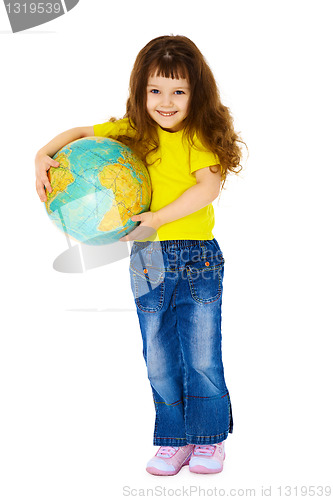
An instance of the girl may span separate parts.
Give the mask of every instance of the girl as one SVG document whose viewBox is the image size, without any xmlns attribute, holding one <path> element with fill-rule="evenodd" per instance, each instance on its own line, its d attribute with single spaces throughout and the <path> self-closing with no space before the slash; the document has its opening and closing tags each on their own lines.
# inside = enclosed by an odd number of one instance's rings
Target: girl
<svg viewBox="0 0 333 500">
<path fill-rule="evenodd" d="M 126 115 L 121 121 L 111 118 L 109 122 L 89 127 L 74 128 L 59 135 L 36 154 L 36 188 L 41 200 L 46 201 L 45 188 L 52 192 L 46 171 L 59 164 L 50 158 L 64 145 L 78 138 L 95 135 L 114 138 L 130 146 L 145 162 L 149 170 L 152 186 L 151 210 L 131 218 L 141 224 L 121 241 L 134 240 L 130 260 L 130 276 L 143 342 L 143 353 L 152 390 L 156 414 L 153 444 L 159 446 L 157 453 L 147 464 L 147 472 L 158 475 L 174 475 L 185 465 L 189 464 L 189 471 L 197 473 L 216 473 L 222 471 L 224 458 L 224 443 L 233 426 L 230 396 L 225 382 L 221 350 L 221 311 L 224 268 L 224 258 L 218 243 L 213 235 L 214 217 L 212 202 L 218 195 L 228 173 L 240 171 L 241 149 L 237 143 L 242 142 L 234 130 L 232 118 L 227 107 L 221 104 L 216 82 L 203 56 L 194 43 L 184 36 L 161 36 L 149 42 L 138 54 L 131 75 Z"/>
</svg>

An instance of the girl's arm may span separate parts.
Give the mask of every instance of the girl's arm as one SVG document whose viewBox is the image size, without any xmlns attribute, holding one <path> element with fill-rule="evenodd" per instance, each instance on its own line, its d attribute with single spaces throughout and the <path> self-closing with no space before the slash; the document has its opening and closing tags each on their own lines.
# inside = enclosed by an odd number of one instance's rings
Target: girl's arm
<svg viewBox="0 0 333 500">
<path fill-rule="evenodd" d="M 188 189 L 177 199 L 156 212 L 155 213 L 155 218 L 160 227 L 162 225 L 179 219 L 195 212 L 210 204 L 213 200 L 217 198 L 219 194 L 221 181 L 220 168 L 218 164 L 218 171 L 215 173 L 211 171 L 209 167 L 197 170 L 195 173 L 197 184 Z"/>
<path fill-rule="evenodd" d="M 153 230 L 157 231 L 160 226 L 186 216 L 197 211 L 211 203 L 219 194 L 221 182 L 221 170 L 219 165 L 214 165 L 218 167 L 215 173 L 210 170 L 210 167 L 199 169 L 195 173 L 197 183 L 188 189 L 174 201 L 156 212 L 146 212 L 130 217 L 134 221 L 141 221 L 141 224 L 125 237 L 119 241 L 128 241 L 136 239 L 143 239 L 152 235 Z"/>
<path fill-rule="evenodd" d="M 36 190 L 42 202 L 46 202 L 47 199 L 44 187 L 51 193 L 52 189 L 47 174 L 50 167 L 58 167 L 59 163 L 55 161 L 51 158 L 55 153 L 67 144 L 75 140 L 83 137 L 94 136 L 94 130 L 92 126 L 90 127 L 77 127 L 66 131 L 56 136 L 47 144 L 38 151 L 35 158 L 36 186 Z"/>
</svg>

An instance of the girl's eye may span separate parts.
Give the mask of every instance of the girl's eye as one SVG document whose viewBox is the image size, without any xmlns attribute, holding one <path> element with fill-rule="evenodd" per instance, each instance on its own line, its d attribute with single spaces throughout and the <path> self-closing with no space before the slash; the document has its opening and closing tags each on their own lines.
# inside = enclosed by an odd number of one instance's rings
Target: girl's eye
<svg viewBox="0 0 333 500">
<path fill-rule="evenodd" d="M 180 95 L 185 94 L 185 92 L 181 90 L 176 90 L 175 93 L 176 95 Z M 152 89 L 150 92 L 154 94 L 157 94 L 161 92 L 157 89 Z"/>
</svg>

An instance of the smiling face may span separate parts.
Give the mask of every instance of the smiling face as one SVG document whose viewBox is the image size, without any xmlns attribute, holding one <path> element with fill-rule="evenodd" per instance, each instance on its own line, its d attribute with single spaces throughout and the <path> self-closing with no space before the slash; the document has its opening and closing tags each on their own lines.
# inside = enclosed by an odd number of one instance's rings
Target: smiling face
<svg viewBox="0 0 333 500">
<path fill-rule="evenodd" d="M 155 75 L 148 78 L 147 87 L 147 111 L 151 118 L 162 128 L 172 132 L 180 131 L 183 127 L 183 122 L 188 113 L 190 93 L 190 86 L 187 79 L 168 78 L 163 76 L 156 76 L 156 72 Z"/>
</svg>

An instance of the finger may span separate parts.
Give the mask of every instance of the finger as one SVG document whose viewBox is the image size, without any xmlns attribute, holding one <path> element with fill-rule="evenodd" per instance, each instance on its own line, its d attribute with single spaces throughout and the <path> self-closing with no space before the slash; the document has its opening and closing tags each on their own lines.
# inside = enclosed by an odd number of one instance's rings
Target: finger
<svg viewBox="0 0 333 500">
<path fill-rule="evenodd" d="M 136 238 L 135 234 L 133 237 L 132 234 L 128 234 L 130 235 L 123 236 L 122 239 L 121 237 L 119 241 L 123 242 L 130 241 L 134 240 Z"/>
<path fill-rule="evenodd" d="M 39 181 L 36 181 L 36 190 L 39 197 L 42 202 L 46 202 L 47 200 L 47 199 L 44 188 L 43 184 Z"/>
<path fill-rule="evenodd" d="M 58 167 L 60 164 L 60 163 L 56 161 L 51 159 L 51 162 L 49 162 L 50 166 L 54 167 Z"/>
<path fill-rule="evenodd" d="M 137 240 L 142 240 L 147 238 L 155 234 L 156 234 L 156 230 L 154 228 L 147 226 L 143 226 L 141 225 L 132 231 L 127 235 L 121 238 L 120 241 L 131 241 L 136 239 Z"/>
<path fill-rule="evenodd" d="M 137 238 L 138 239 L 140 239 L 140 232 L 139 228 L 135 228 L 135 229 L 126 235 L 122 237 L 119 241 L 131 241 Z"/>
<path fill-rule="evenodd" d="M 51 193 L 52 191 L 52 187 L 47 176 L 48 175 L 44 175 L 41 177 L 41 181 L 47 190 Z"/>
<path fill-rule="evenodd" d="M 119 240 L 120 241 L 132 241 L 137 238 L 138 238 L 137 232 L 133 231 L 132 232 L 127 235 L 126 235 Z"/>
<path fill-rule="evenodd" d="M 142 226 L 142 225 L 138 227 L 139 235 L 135 237 L 138 239 L 145 239 L 152 236 L 156 234 L 156 230 L 153 228 L 149 226 Z"/>
</svg>

